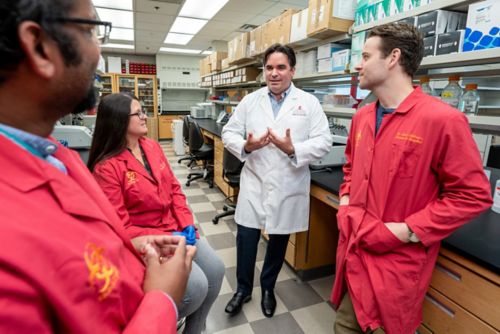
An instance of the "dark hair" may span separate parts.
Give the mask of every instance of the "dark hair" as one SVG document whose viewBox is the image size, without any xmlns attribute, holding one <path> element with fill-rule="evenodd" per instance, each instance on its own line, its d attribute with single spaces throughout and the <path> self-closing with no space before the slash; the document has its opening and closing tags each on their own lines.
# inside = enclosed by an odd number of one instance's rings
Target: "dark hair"
<svg viewBox="0 0 500 334">
<path fill-rule="evenodd" d="M 100 102 L 98 106 L 96 122 L 87 165 L 91 172 L 99 162 L 100 162 L 121 153 L 125 149 L 127 144 L 126 137 L 128 127 L 130 119 L 131 104 L 133 100 L 138 100 L 136 97 L 125 93 L 118 93 L 105 96 Z"/>
<path fill-rule="evenodd" d="M 9 0 L 7 1 L 0 1 L 0 84 L 6 81 L 8 76 L 8 72 L 14 71 L 25 56 L 18 39 L 18 27 L 24 21 L 33 21 L 39 24 L 42 28 L 58 45 L 65 62 L 67 66 L 80 64 L 81 57 L 77 50 L 74 40 L 68 33 L 64 31 L 62 24 L 50 21 L 56 17 L 67 17 L 69 12 L 74 8 L 76 1 L 72 0 Z"/>
<path fill-rule="evenodd" d="M 263 65 L 265 66 L 270 55 L 276 52 L 279 52 L 285 54 L 288 58 L 289 64 L 291 68 L 294 68 L 296 64 L 296 60 L 295 51 L 291 47 L 277 43 L 272 45 L 265 51 L 263 61 Z"/>
<path fill-rule="evenodd" d="M 378 36 L 381 38 L 381 44 L 380 49 L 385 58 L 396 48 L 401 51 L 400 64 L 408 75 L 412 77 L 420 65 L 423 55 L 424 49 L 422 36 L 418 29 L 412 25 L 405 23 L 390 23 L 374 27 L 370 32 L 368 38 Z"/>
</svg>

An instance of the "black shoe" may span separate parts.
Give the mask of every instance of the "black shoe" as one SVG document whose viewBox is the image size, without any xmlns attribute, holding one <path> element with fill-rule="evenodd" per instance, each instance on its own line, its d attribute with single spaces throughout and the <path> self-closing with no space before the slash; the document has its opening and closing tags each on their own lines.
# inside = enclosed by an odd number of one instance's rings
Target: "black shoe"
<svg viewBox="0 0 500 334">
<path fill-rule="evenodd" d="M 264 315 L 269 318 L 273 316 L 276 308 L 276 301 L 273 290 L 263 290 L 262 295 L 261 307 Z"/>
<path fill-rule="evenodd" d="M 246 303 L 251 300 L 251 295 L 245 295 L 244 296 L 242 292 L 236 292 L 238 293 L 234 294 L 230 301 L 228 303 L 225 309 L 225 312 L 231 314 L 229 315 L 234 315 L 238 314 L 241 310 L 243 303 Z"/>
</svg>

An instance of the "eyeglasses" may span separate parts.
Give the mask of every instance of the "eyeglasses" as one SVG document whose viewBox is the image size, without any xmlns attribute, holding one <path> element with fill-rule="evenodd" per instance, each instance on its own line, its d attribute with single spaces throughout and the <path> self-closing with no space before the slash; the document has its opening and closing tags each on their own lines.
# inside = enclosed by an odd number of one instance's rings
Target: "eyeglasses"
<svg viewBox="0 0 500 334">
<path fill-rule="evenodd" d="M 92 25 L 93 27 L 92 32 L 99 42 L 103 44 L 107 43 L 109 39 L 112 27 L 112 23 L 103 21 L 88 19 L 77 18 L 63 17 L 58 17 L 47 20 L 48 22 L 65 23 L 71 23 Z"/>
<path fill-rule="evenodd" d="M 141 111 L 134 113 L 129 114 L 130 117 L 134 116 L 138 116 L 138 118 L 143 119 L 143 118 L 147 118 L 147 113 L 141 110 Z"/>
</svg>

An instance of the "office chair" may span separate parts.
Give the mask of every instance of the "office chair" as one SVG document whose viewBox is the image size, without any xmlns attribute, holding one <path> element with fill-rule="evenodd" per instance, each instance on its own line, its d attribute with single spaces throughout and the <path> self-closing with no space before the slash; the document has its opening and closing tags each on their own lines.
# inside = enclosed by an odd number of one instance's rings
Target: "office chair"
<svg viewBox="0 0 500 334">
<path fill-rule="evenodd" d="M 192 120 L 189 126 L 189 147 L 190 153 L 196 161 L 203 161 L 203 172 L 195 172 L 188 174 L 187 179 L 186 186 L 190 186 L 191 182 L 198 179 L 202 179 L 208 182 L 210 188 L 213 188 L 213 164 L 211 169 L 208 162 L 213 160 L 214 154 L 214 149 L 213 145 L 206 144 L 204 141 L 204 138 L 200 128 L 196 121 L 192 119 Z"/>
<path fill-rule="evenodd" d="M 244 163 L 231 153 L 224 147 L 223 158 L 223 177 L 230 187 L 234 188 L 239 187 L 241 171 Z M 236 206 L 236 202 L 235 199 L 238 195 L 233 195 L 225 198 L 226 203 L 223 208 L 224 212 L 217 215 L 212 220 L 213 224 L 218 224 L 219 219 L 230 215 L 234 215 Z"/>
<path fill-rule="evenodd" d="M 183 119 L 183 142 L 185 146 L 189 146 L 189 127 L 192 120 L 190 115 L 186 115 Z M 187 167 L 191 167 L 195 162 L 196 160 L 190 152 L 189 153 L 189 154 L 185 156 L 180 158 L 177 163 L 180 163 L 185 160 L 189 160 Z"/>
</svg>

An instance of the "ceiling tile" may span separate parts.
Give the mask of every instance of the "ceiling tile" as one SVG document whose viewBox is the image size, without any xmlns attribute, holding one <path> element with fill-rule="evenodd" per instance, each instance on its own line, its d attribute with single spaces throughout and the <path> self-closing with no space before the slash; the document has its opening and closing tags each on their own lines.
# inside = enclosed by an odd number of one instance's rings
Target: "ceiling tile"
<svg viewBox="0 0 500 334">
<path fill-rule="evenodd" d="M 151 13 L 176 16 L 180 10 L 181 6 L 176 4 L 172 4 L 163 2 L 146 0 L 136 0 L 135 11 L 140 12 Z M 158 9 L 154 8 L 158 6 Z"/>
</svg>

